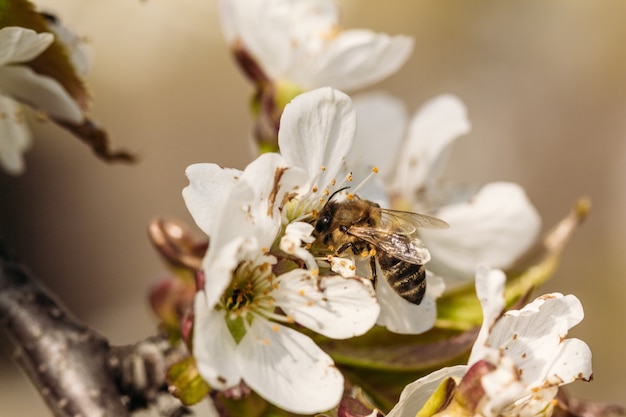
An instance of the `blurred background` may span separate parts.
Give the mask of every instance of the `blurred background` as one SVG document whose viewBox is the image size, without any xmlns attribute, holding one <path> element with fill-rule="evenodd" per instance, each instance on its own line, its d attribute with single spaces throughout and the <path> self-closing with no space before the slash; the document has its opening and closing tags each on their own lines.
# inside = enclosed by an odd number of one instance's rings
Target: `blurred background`
<svg viewBox="0 0 626 417">
<path fill-rule="evenodd" d="M 570 391 L 582 398 L 626 404 L 626 223 L 626 3 L 618 0 L 498 0 L 463 2 L 420 0 L 338 0 L 342 26 L 413 35 L 416 42 L 414 54 L 400 72 L 370 89 L 383 89 L 404 98 L 411 113 L 434 94 L 455 93 L 467 104 L 474 129 L 455 146 L 446 176 L 480 183 L 503 180 L 521 183 L 540 212 L 546 229 L 564 216 L 579 197 L 588 195 L 594 204 L 590 216 L 567 249 L 558 273 L 539 293 L 555 291 L 577 294 L 585 307 L 586 319 L 570 333 L 588 342 L 594 354 L 594 382 L 573 384 Z M 221 36 L 216 0 L 44 0 L 35 3 L 56 14 L 73 29 L 89 39 L 95 62 L 87 80 L 94 94 L 93 117 L 107 127 L 116 146 L 136 151 L 142 160 L 135 166 L 109 166 L 96 159 L 88 148 L 52 123 L 34 123 L 35 143 L 26 156 L 27 173 L 15 179 L 0 172 L 0 234 L 32 270 L 79 317 L 118 344 L 130 343 L 154 333 L 155 324 L 146 302 L 147 289 L 166 271 L 147 239 L 146 226 L 156 216 L 174 217 L 193 224 L 180 195 L 187 182 L 183 170 L 193 162 L 213 162 L 241 169 L 251 160 L 249 130 L 251 123 L 247 105 L 252 88 L 238 71 Z M 49 416 L 42 400 L 11 359 L 9 343 L 0 337 L 0 416 Z"/>
</svg>

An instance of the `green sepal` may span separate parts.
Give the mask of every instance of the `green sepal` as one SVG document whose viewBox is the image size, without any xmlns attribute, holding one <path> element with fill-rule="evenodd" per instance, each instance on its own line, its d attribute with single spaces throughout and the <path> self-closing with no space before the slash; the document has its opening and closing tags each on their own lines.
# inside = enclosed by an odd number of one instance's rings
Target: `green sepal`
<svg viewBox="0 0 626 417">
<path fill-rule="evenodd" d="M 49 76 L 58 82 L 79 105 L 84 110 L 88 109 L 90 102 L 90 98 L 87 88 L 76 72 L 72 64 L 67 49 L 55 38 L 55 42 L 32 61 L 21 64 L 29 67 L 36 73 Z M 31 29 L 38 33 L 45 32 L 52 32 L 45 18 L 38 12 L 33 4 L 27 0 L 0 0 L 0 28 L 11 26 L 18 26 Z"/>
<path fill-rule="evenodd" d="M 581 199 L 576 204 L 569 214 L 548 232 L 535 247 L 506 272 L 507 280 L 505 291 L 506 308 L 510 308 L 522 300 L 535 288 L 547 281 L 556 270 L 563 250 L 578 227 L 588 214 L 590 207 L 589 200 Z M 482 309 L 473 284 L 447 293 L 437 301 L 438 318 L 435 327 L 462 330 L 466 330 L 482 325 Z"/>
<path fill-rule="evenodd" d="M 242 340 L 246 333 L 246 329 L 243 317 L 239 317 L 232 319 L 227 316 L 226 323 L 228 328 L 233 338 L 237 344 Z"/>
<path fill-rule="evenodd" d="M 176 363 L 170 367 L 167 373 L 167 380 L 169 387 L 169 391 L 185 405 L 192 405 L 198 403 L 208 395 L 210 388 L 208 384 L 203 380 L 198 371 L 194 357 L 189 357 Z"/>
<path fill-rule="evenodd" d="M 285 80 L 281 80 L 275 83 L 274 90 L 274 105 L 278 110 L 279 108 L 281 115 L 286 105 L 299 95 L 305 92 L 306 90 L 299 86 Z"/>
<path fill-rule="evenodd" d="M 421 409 L 417 412 L 416 417 L 430 417 L 441 411 L 443 409 L 449 404 L 455 392 L 457 386 L 456 382 L 451 376 L 443 380 L 432 395 L 429 398 Z"/>
</svg>

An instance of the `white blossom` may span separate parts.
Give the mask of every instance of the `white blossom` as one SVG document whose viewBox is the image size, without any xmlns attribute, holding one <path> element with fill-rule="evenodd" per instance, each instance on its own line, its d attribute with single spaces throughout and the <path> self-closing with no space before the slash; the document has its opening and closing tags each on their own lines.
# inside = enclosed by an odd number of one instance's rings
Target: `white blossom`
<svg viewBox="0 0 626 417">
<path fill-rule="evenodd" d="M 353 30 L 341 30 L 338 25 L 338 12 L 335 3 L 330 0 L 221 0 L 221 21 L 225 38 L 233 47 L 241 45 L 253 58 L 267 77 L 274 82 L 287 82 L 305 90 L 326 86 L 330 86 L 346 91 L 364 87 L 379 81 L 397 71 L 406 61 L 413 48 L 413 40 L 405 35 L 391 36 L 363 29 Z"/>
<path fill-rule="evenodd" d="M 536 241 L 541 225 L 540 217 L 523 190 L 519 185 L 507 182 L 488 183 L 475 192 L 470 187 L 442 182 L 442 173 L 453 142 L 471 129 L 466 108 L 457 97 L 450 95 L 438 96 L 426 103 L 413 117 L 409 124 L 405 108 L 396 98 L 380 93 L 359 96 L 355 101 L 359 126 L 356 148 L 362 151 L 351 155 L 353 163 L 368 167 L 375 163 L 380 169 L 382 182 L 366 191 L 379 201 L 386 198 L 394 208 L 432 214 L 444 220 L 451 226 L 447 229 L 425 229 L 419 234 L 433 257 L 428 269 L 443 276 L 448 285 L 472 279 L 476 265 L 486 263 L 496 268 L 507 268 Z M 389 127 L 382 133 L 375 126 Z M 371 161 L 372 155 L 377 155 L 376 162 Z"/>
<path fill-rule="evenodd" d="M 588 381 L 591 377 L 591 351 L 585 343 L 578 339 L 566 338 L 568 330 L 580 322 L 584 315 L 580 302 L 575 296 L 556 293 L 543 295 L 521 309 L 506 311 L 503 316 L 505 276 L 502 271 L 481 266 L 478 270 L 476 280 L 477 294 L 482 304 L 484 320 L 478 337 L 473 347 L 468 364 L 442 369 L 416 381 L 405 388 L 398 403 L 387 417 L 414 417 L 444 378 L 451 377 L 458 381 L 463 379 L 471 367 L 482 361 L 489 363 L 494 369 L 479 376 L 483 392 L 474 410 L 467 410 L 469 415 L 488 417 L 509 416 L 551 416 L 558 387 L 580 379 Z"/>
<path fill-rule="evenodd" d="M 50 33 L 37 33 L 33 30 L 20 27 L 3 27 L 0 31 L 0 116 L 0 163 L 6 171 L 12 174 L 19 174 L 24 170 L 23 154 L 31 142 L 31 134 L 26 124 L 21 104 L 25 104 L 52 117 L 63 121 L 77 123 L 83 120 L 83 115 L 79 106 L 59 83 L 51 77 L 37 73 L 25 64 L 42 54 L 54 42 L 54 36 Z"/>
<path fill-rule="evenodd" d="M 354 277 L 348 278 L 338 275 L 319 275 L 317 270 L 289 267 L 291 260 L 280 257 L 283 252 L 273 250 L 282 229 L 281 204 L 307 181 L 305 173 L 301 168 L 287 166 L 284 158 L 277 154 L 266 154 L 259 157 L 234 178 L 231 170 L 222 170 L 221 185 L 211 188 L 216 181 L 213 165 L 191 166 L 190 186 L 183 191 L 189 208 L 196 221 L 211 236 L 210 245 L 202 264 L 206 286 L 195 296 L 193 353 L 201 375 L 215 389 L 225 389 L 238 385 L 241 380 L 270 402 L 288 411 L 307 414 L 327 410 L 337 405 L 343 393 L 343 377 L 330 358 L 307 336 L 285 325 L 296 323 L 331 338 L 342 339 L 363 334 L 375 324 L 380 311 L 369 279 Z M 300 258 L 300 248 L 289 248 L 307 235 L 294 223 L 281 245 L 287 254 Z"/>
<path fill-rule="evenodd" d="M 279 146 L 281 153 L 292 166 L 305 167 L 309 180 L 298 197 L 288 209 L 289 217 L 294 220 L 311 218 L 312 213 L 319 212 L 332 192 L 345 185 L 345 174 L 350 171 L 350 166 L 346 167 L 346 158 L 359 151 L 352 146 L 356 134 L 355 129 L 356 119 L 351 100 L 344 94 L 329 88 L 323 88 L 300 95 L 285 107 L 279 131 Z M 396 333 L 414 334 L 421 333 L 433 327 L 436 317 L 436 299 L 443 293 L 444 285 L 439 278 L 429 274 L 427 278 L 427 291 L 420 305 L 413 304 L 404 299 L 389 287 L 384 278 L 384 273 L 378 268 L 379 283 L 376 290 L 381 306 L 381 314 L 377 323 Z M 370 276 L 369 261 L 351 259 L 347 256 L 348 262 L 342 262 L 335 256 L 331 261 L 333 270 L 352 274 L 351 264 L 357 262 L 357 276 Z M 381 158 L 385 159 L 384 152 L 380 152 Z"/>
</svg>

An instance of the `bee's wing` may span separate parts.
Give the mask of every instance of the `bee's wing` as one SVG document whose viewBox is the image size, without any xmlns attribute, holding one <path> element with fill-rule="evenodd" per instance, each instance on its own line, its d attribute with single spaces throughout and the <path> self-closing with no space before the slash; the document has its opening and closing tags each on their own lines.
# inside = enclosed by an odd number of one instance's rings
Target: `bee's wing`
<svg viewBox="0 0 626 417">
<path fill-rule="evenodd" d="M 346 233 L 363 240 L 369 243 L 378 249 L 394 257 L 409 263 L 422 265 L 430 260 L 430 253 L 416 236 L 411 234 L 401 233 L 386 228 L 366 227 L 351 226 Z"/>
<path fill-rule="evenodd" d="M 419 228 L 439 229 L 448 228 L 449 226 L 446 222 L 438 218 L 424 214 L 404 211 L 385 209 L 381 208 L 380 211 L 382 221 L 385 226 L 396 231 L 396 233 L 411 235 Z"/>
</svg>

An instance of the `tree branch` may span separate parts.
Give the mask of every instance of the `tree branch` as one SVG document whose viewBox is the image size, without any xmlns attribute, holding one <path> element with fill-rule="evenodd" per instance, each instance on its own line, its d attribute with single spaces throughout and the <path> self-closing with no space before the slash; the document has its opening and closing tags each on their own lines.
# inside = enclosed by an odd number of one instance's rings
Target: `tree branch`
<svg viewBox="0 0 626 417">
<path fill-rule="evenodd" d="M 154 404 L 163 407 L 162 414 L 169 416 L 183 416 L 189 411 L 167 392 L 165 378 L 166 370 L 171 364 L 185 356 L 184 348 L 173 349 L 164 338 L 152 338 L 126 347 L 111 347 L 106 338 L 70 315 L 49 290 L 34 280 L 26 269 L 11 256 L 6 248 L 0 245 L 0 324 L 6 331 L 16 346 L 15 357 L 39 391 L 55 417 L 129 417 L 132 411 Z"/>
</svg>

